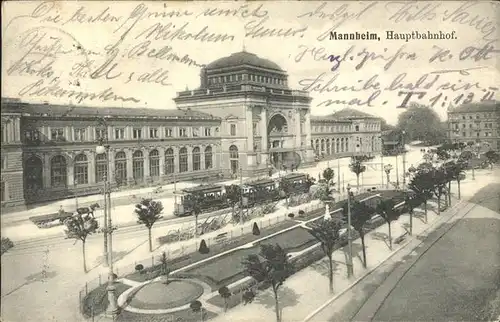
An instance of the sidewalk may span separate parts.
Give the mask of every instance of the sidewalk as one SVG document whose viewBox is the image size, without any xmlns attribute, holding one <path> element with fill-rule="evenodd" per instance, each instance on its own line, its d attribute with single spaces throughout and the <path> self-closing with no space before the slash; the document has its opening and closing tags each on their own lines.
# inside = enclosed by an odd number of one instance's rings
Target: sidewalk
<svg viewBox="0 0 500 322">
<path fill-rule="evenodd" d="M 312 312 L 322 305 L 328 299 L 332 297 L 328 289 L 328 264 L 325 258 L 302 270 L 287 279 L 279 292 L 280 306 L 283 311 L 283 321 L 302 321 Z M 383 239 L 387 233 L 387 223 L 369 233 L 365 238 L 368 267 L 363 269 L 361 259 L 362 255 L 360 239 L 354 240 L 353 247 L 356 254 L 354 261 L 354 270 L 355 276 L 350 282 L 346 277 L 346 260 L 344 250 L 335 251 L 333 255 L 334 267 L 334 290 L 336 294 L 347 288 L 356 279 L 386 260 L 391 254 L 402 248 L 405 243 L 398 245 L 393 243 L 392 253 Z M 252 304 L 240 305 L 217 317 L 211 321 L 275 321 L 274 302 L 273 292 L 269 289 L 258 294 Z M 413 240 L 418 236 L 426 235 L 437 226 L 446 213 L 456 210 L 463 211 L 455 199 L 453 207 L 439 217 L 430 210 L 428 215 L 429 223 L 425 224 L 421 219 L 414 218 L 413 224 L 414 234 Z M 403 215 L 397 222 L 392 223 L 392 235 L 394 239 L 405 233 L 404 225 L 409 222 L 409 215 Z"/>
</svg>

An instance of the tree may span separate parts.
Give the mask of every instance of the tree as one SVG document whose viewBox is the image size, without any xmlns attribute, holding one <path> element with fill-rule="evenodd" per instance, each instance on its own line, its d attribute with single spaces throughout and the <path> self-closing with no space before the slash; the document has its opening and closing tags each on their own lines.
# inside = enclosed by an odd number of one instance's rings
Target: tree
<svg viewBox="0 0 500 322">
<path fill-rule="evenodd" d="M 149 244 L 149 251 L 152 252 L 152 235 L 151 231 L 153 226 L 155 222 L 162 218 L 161 214 L 163 210 L 163 204 L 159 201 L 155 201 L 149 198 L 142 199 L 140 203 L 135 206 L 135 212 L 138 217 L 138 224 L 144 224 L 148 230 Z"/>
<path fill-rule="evenodd" d="M 407 136 L 410 141 L 417 140 L 434 143 L 446 141 L 446 130 L 442 128 L 442 124 L 438 115 L 432 108 L 416 104 L 410 104 L 410 106 L 398 116 L 397 129 L 405 131 Z"/>
<path fill-rule="evenodd" d="M 256 222 L 254 222 L 252 230 L 253 235 L 257 236 L 260 235 L 260 230 Z"/>
<path fill-rule="evenodd" d="M 293 193 L 293 184 L 288 180 L 284 178 L 282 178 L 279 183 L 280 190 L 284 193 L 285 198 L 287 206 L 288 207 L 289 202 L 289 198 Z"/>
<path fill-rule="evenodd" d="M 447 178 L 446 174 L 444 170 L 440 168 L 441 169 L 434 169 L 433 173 L 434 187 L 434 193 L 436 196 L 438 200 L 438 215 L 440 214 L 441 210 L 441 198 L 444 193 L 446 193 Z"/>
<path fill-rule="evenodd" d="M 219 288 L 218 293 L 219 291 L 219 295 L 223 298 L 224 302 L 224 312 L 226 312 L 228 308 L 228 300 L 232 294 L 231 293 L 227 286 L 222 286 L 224 287 Z"/>
<path fill-rule="evenodd" d="M 227 200 L 232 209 L 232 216 L 234 220 L 235 218 L 235 206 L 239 203 L 241 202 L 241 187 L 237 185 L 233 184 L 225 187 L 226 195 Z"/>
<path fill-rule="evenodd" d="M 378 204 L 376 208 L 376 212 L 382 217 L 383 217 L 387 224 L 388 224 L 389 244 L 389 248 L 392 252 L 392 241 L 391 226 L 391 222 L 397 220 L 401 214 L 398 210 L 394 208 L 395 204 L 393 200 L 391 199 L 386 199 L 388 200 L 383 200 Z"/>
<path fill-rule="evenodd" d="M 341 222 L 337 220 L 331 220 L 324 220 L 317 223 L 313 223 L 310 230 L 308 230 L 311 235 L 317 239 L 320 243 L 322 249 L 325 254 L 328 258 L 329 270 L 329 287 L 330 293 L 333 293 L 333 269 L 332 258 L 333 252 L 340 243 L 340 236 Z"/>
<path fill-rule="evenodd" d="M 349 168 L 351 172 L 352 172 L 356 175 L 357 179 L 357 190 L 359 193 L 359 178 L 360 174 L 366 171 L 366 167 L 363 163 L 365 159 L 363 157 L 359 157 L 353 156 L 351 159 L 351 163 L 349 164 Z"/>
<path fill-rule="evenodd" d="M 91 216 L 76 215 L 67 219 L 65 222 L 67 229 L 65 230 L 66 238 L 71 238 L 75 239 L 75 244 L 77 240 L 82 240 L 82 246 L 83 264 L 84 272 L 87 273 L 86 258 L 86 251 L 85 246 L 87 237 L 92 234 L 96 232 L 99 226 L 97 220 Z"/>
<path fill-rule="evenodd" d="M 408 212 L 410 216 L 410 220 L 409 235 L 411 236 L 413 232 L 413 221 L 414 209 L 420 205 L 421 201 L 415 193 L 411 193 L 407 192 L 406 194 L 405 192 L 405 208 Z"/>
<path fill-rule="evenodd" d="M 330 193 L 330 190 L 329 190 L 332 179 L 333 180 L 335 172 L 334 171 L 334 170 L 328 167 L 328 168 L 323 171 L 323 177 L 326 181 L 326 185 L 328 194 Z"/>
<path fill-rule="evenodd" d="M 499 162 L 500 158 L 500 154 L 499 153 L 492 150 L 489 151 L 485 153 L 485 157 L 487 158 L 489 165 L 490 163 L 491 169 L 493 169 L 493 165 L 498 162 Z"/>
<path fill-rule="evenodd" d="M 418 170 L 412 178 L 407 187 L 416 194 L 416 198 L 423 201 L 424 205 L 424 208 L 426 223 L 428 222 L 427 213 L 427 201 L 433 196 L 434 192 L 434 184 L 432 175 L 431 171 L 422 170 Z"/>
<path fill-rule="evenodd" d="M 457 182 L 458 194 L 458 199 L 462 198 L 461 197 L 461 191 L 460 184 L 462 177 L 462 175 L 464 175 L 465 164 L 462 160 L 458 160 L 457 162 L 453 161 L 447 162 L 445 165 L 447 174 L 449 174 L 449 177 Z"/>
<path fill-rule="evenodd" d="M 260 249 L 260 253 L 248 255 L 246 259 L 242 263 L 245 268 L 246 272 L 258 282 L 263 283 L 270 284 L 274 293 L 276 316 L 277 322 L 280 322 L 281 318 L 278 295 L 278 291 L 280 287 L 293 271 L 293 266 L 289 261 L 289 257 L 285 250 L 278 245 L 267 245 L 263 244 Z"/>
<path fill-rule="evenodd" d="M 164 283 L 167 284 L 168 284 L 168 282 L 170 271 L 168 267 L 168 259 L 166 253 L 167 252 L 162 252 L 162 253 L 159 259 L 160 267 L 160 274 L 163 278 Z"/>
<path fill-rule="evenodd" d="M 203 254 L 207 254 L 209 253 L 209 249 L 206 243 L 205 239 L 202 239 L 200 243 L 199 249 L 199 253 Z"/>
<path fill-rule="evenodd" d="M 366 223 L 370 220 L 374 213 L 374 209 L 370 207 L 365 204 L 358 201 L 351 202 L 351 225 L 358 233 L 360 237 L 362 243 L 363 261 L 363 265 L 365 269 L 367 266 L 366 251 L 365 244 L 365 227 Z M 344 216 L 348 216 L 348 203 L 346 202 L 343 206 L 342 211 Z"/>
<path fill-rule="evenodd" d="M 192 208 L 192 212 L 194 216 L 195 220 L 194 238 L 197 238 L 198 234 L 198 217 L 199 215 L 202 211 L 200 206 L 199 206 L 203 201 L 204 196 L 200 193 L 197 193 L 192 195 L 192 205 L 191 203 Z"/>
</svg>

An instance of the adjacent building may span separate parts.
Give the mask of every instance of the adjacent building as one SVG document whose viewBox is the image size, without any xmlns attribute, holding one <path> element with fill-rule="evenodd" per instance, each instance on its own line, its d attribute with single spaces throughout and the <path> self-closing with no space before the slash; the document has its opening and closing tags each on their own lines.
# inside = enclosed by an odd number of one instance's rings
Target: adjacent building
<svg viewBox="0 0 500 322">
<path fill-rule="evenodd" d="M 483 144 L 494 150 L 500 150 L 500 102 L 482 102 L 478 103 L 465 104 L 448 110 L 448 131 L 449 139 L 453 142 L 460 142 L 467 143 L 471 142 Z"/>
<path fill-rule="evenodd" d="M 310 114 L 311 96 L 306 92 L 288 88 L 288 74 L 276 64 L 245 51 L 216 60 L 201 69 L 200 88 L 180 92 L 174 99 L 178 109 L 106 108 L 25 103 L 16 99 L 2 99 L 2 157 L 1 198 L 2 208 L 12 206 L 98 193 L 103 185 L 104 180 L 108 175 L 113 184 L 128 188 L 183 181 L 236 176 L 254 176 L 267 173 L 275 160 L 290 152 L 300 155 L 301 164 L 310 164 L 321 158 L 335 158 L 357 154 L 373 154 L 381 151 L 380 119 L 352 109 L 345 109 L 328 116 L 315 117 Z M 97 144 L 106 144 L 109 148 L 109 154 L 96 154 Z"/>
</svg>

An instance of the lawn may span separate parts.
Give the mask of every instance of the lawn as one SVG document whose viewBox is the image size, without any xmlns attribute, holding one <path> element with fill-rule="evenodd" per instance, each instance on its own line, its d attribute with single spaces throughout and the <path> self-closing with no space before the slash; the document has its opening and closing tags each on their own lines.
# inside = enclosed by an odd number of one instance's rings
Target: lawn
<svg viewBox="0 0 500 322">
<path fill-rule="evenodd" d="M 93 316 L 97 316 L 105 311 L 109 303 L 107 295 L 107 284 L 103 284 L 90 292 L 86 295 L 82 301 L 81 307 L 82 313 L 85 317 L 89 318 Z M 115 291 L 117 297 L 131 287 L 131 286 L 120 283 L 115 283 L 116 290 Z"/>
<path fill-rule="evenodd" d="M 209 254 L 202 254 L 198 252 L 193 253 L 174 260 L 170 261 L 168 266 L 171 271 L 176 270 L 189 265 L 223 252 L 246 244 L 256 240 L 270 235 L 298 224 L 293 221 L 284 221 L 270 227 L 263 228 L 260 235 L 247 234 L 243 236 L 233 239 L 231 244 L 211 245 Z M 126 278 L 136 281 L 141 282 L 154 278 L 159 275 L 154 273 L 152 274 L 147 273 L 151 271 L 156 271 L 159 267 L 159 265 L 152 268 L 146 268 L 143 273 L 135 272 L 126 276 Z"/>
<path fill-rule="evenodd" d="M 145 285 L 138 290 L 131 299 L 129 304 L 134 308 L 145 309 L 163 309 L 174 308 L 188 304 L 197 299 L 203 294 L 203 287 L 198 284 L 188 280 L 172 280 L 166 285 L 162 282 L 154 282 Z"/>
</svg>

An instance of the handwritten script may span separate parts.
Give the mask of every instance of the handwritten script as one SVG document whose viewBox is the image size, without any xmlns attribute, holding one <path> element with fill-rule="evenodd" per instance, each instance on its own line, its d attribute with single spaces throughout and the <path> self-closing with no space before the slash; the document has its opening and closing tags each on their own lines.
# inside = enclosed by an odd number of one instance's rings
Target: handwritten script
<svg viewBox="0 0 500 322">
<path fill-rule="evenodd" d="M 255 82 L 268 76 L 261 66 L 271 60 L 288 74 L 287 87 L 308 91 L 313 98 L 312 108 L 335 108 L 349 106 L 368 108 L 403 108 L 413 101 L 440 109 L 454 105 L 498 99 L 499 72 L 496 64 L 499 58 L 498 20 L 500 5 L 486 2 L 435 2 L 401 1 L 334 2 L 316 1 L 281 4 L 277 2 L 164 2 L 133 2 L 113 3 L 48 1 L 36 3 L 8 3 L 2 30 L 5 47 L 3 76 L 7 76 L 4 88 L 8 95 L 40 100 L 86 104 L 165 104 L 187 87 L 200 88 L 200 71 L 210 63 L 237 52 L 247 51 L 246 61 L 233 60 L 249 65 L 258 62 Z"/>
</svg>

